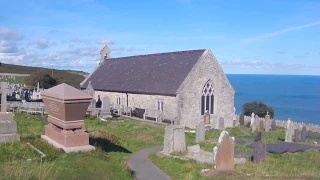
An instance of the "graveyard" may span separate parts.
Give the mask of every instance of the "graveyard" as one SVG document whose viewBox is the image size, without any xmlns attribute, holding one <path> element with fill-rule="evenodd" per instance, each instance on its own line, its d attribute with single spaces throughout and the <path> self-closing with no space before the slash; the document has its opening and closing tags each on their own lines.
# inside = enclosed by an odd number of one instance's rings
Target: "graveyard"
<svg viewBox="0 0 320 180">
<path fill-rule="evenodd" d="M 316 126 L 304 125 L 288 120 L 284 123 L 270 118 L 268 111 L 263 119 L 254 114 L 247 116 L 234 114 L 233 127 L 224 128 L 224 118 L 215 116 L 211 117 L 207 110 L 204 119 L 198 122 L 194 130 L 180 125 L 135 118 L 125 115 L 111 114 L 110 101 L 109 97 L 103 97 L 100 116 L 86 113 L 90 104 L 92 104 L 92 95 L 63 83 L 41 92 L 43 100 L 47 113 L 8 112 L 6 98 L 1 97 L 0 130 L 0 176 L 6 179 L 129 179 L 147 179 L 151 176 L 158 176 L 157 179 L 214 179 L 218 178 L 235 179 L 264 179 L 268 178 L 277 179 L 319 179 L 320 157 L 320 133 Z M 6 96 L 6 88 L 2 88 L 2 96 Z M 6 87 L 6 83 L 1 82 L 1 87 Z M 158 166 L 161 170 L 154 171 Z"/>
<path fill-rule="evenodd" d="M 149 125 L 149 124 L 120 117 L 118 118 L 110 118 L 106 123 L 94 117 L 84 119 L 85 128 L 90 134 L 90 144 L 97 148 L 93 151 L 67 154 L 61 150 L 55 148 L 39 137 L 44 134 L 44 126 L 49 123 L 42 116 L 23 113 L 16 113 L 14 119 L 17 123 L 17 132 L 20 136 L 20 141 L 10 143 L 0 144 L 0 176 L 10 179 L 70 179 L 74 178 L 81 179 L 134 179 L 134 175 L 131 172 L 126 162 L 129 157 L 140 149 L 158 145 L 163 145 L 164 141 L 164 126 Z M 228 179 L 263 179 L 272 177 L 274 179 L 289 179 L 293 177 L 304 179 L 318 179 L 320 176 L 319 168 L 320 156 L 320 152 L 311 150 L 303 152 L 279 154 L 267 153 L 266 159 L 259 163 L 253 163 L 248 156 L 245 164 L 235 164 L 232 175 L 225 177 Z M 213 169 L 213 164 L 201 163 L 191 160 L 183 160 L 159 155 L 159 152 L 153 152 L 148 156 L 157 166 L 174 179 L 215 179 L 211 176 L 207 177 L 201 176 L 201 170 L 206 169 Z M 201 149 L 208 152 L 212 152 L 213 147 L 217 144 L 221 130 L 208 130 L 205 135 L 205 140 L 199 143 L 194 142 L 197 134 L 185 132 L 186 146 L 190 146 L 199 144 Z M 249 143 L 253 142 L 259 131 L 252 132 L 250 127 L 237 127 L 225 129 L 236 140 Z M 276 131 L 263 132 L 261 138 L 262 142 L 266 144 L 272 144 L 283 141 L 285 136 L 285 129 L 278 127 Z M 248 146 L 235 143 L 234 150 L 253 154 L 253 149 Z M 307 139 L 306 144 L 320 143 L 320 139 Z M 36 151 L 29 147 L 27 143 L 29 143 L 38 149 L 45 155 L 44 157 Z M 171 154 L 177 156 L 185 156 L 185 152 Z M 320 133 L 313 133 L 309 136 L 320 136 Z"/>
</svg>

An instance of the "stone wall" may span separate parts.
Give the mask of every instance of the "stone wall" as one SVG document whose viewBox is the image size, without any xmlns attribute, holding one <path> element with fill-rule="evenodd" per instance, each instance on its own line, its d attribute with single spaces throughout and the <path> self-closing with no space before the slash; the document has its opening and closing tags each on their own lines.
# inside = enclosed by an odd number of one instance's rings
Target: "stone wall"
<svg viewBox="0 0 320 180">
<path fill-rule="evenodd" d="M 187 78 L 183 83 L 178 90 L 177 94 L 179 110 L 178 115 L 179 113 L 180 124 L 187 127 L 195 128 L 197 124 L 200 120 L 203 120 L 203 116 L 201 114 L 201 93 L 204 86 L 210 79 L 212 83 L 214 90 L 214 114 L 225 119 L 225 127 L 233 127 L 234 103 L 234 91 L 220 65 L 210 50 L 206 50 L 200 59 L 191 71 Z"/>
<path fill-rule="evenodd" d="M 177 116 L 177 102 L 176 97 L 169 96 L 153 95 L 136 94 L 132 94 L 128 93 L 128 106 L 131 107 L 146 109 L 150 109 L 157 110 L 157 100 L 163 100 L 163 107 L 165 119 L 174 120 Z M 99 94 L 102 100 L 102 97 L 107 96 L 110 98 L 110 103 L 112 104 L 116 104 L 116 96 L 119 96 L 121 101 L 121 105 L 127 105 L 127 96 L 125 93 L 109 92 L 99 91 L 95 91 L 95 93 L 94 97 L 97 101 L 98 97 Z"/>
<path fill-rule="evenodd" d="M 309 124 L 301 122 L 295 122 L 291 120 L 293 123 L 294 128 L 300 130 L 301 132 L 302 127 L 305 126 L 307 131 L 318 132 L 320 133 L 320 125 L 314 124 Z M 278 128 L 279 127 L 286 128 L 287 126 L 287 120 L 276 120 L 276 124 Z M 251 116 L 244 116 L 244 120 L 245 124 L 250 123 L 251 119 Z M 237 115 L 237 119 L 239 120 L 239 115 Z M 264 121 L 264 118 L 260 118 L 258 119 L 263 119 Z"/>
</svg>

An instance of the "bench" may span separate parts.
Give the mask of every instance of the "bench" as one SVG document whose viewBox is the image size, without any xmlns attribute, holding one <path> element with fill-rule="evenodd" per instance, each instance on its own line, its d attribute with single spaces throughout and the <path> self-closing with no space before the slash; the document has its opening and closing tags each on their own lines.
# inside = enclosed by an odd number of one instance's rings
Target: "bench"
<svg viewBox="0 0 320 180">
<path fill-rule="evenodd" d="M 143 119 L 146 120 L 146 117 L 153 118 L 157 119 L 156 120 L 156 122 L 162 122 L 164 118 L 164 114 L 163 111 L 158 110 L 146 109 L 144 114 L 143 115 Z"/>
</svg>

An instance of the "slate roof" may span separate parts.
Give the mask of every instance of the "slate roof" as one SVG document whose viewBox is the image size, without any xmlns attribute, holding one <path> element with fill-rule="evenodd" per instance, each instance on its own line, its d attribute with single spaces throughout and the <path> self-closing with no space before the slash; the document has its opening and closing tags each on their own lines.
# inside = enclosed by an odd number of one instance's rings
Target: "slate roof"
<svg viewBox="0 0 320 180">
<path fill-rule="evenodd" d="M 94 71 L 88 79 L 82 84 L 81 89 L 85 89 L 90 81 L 94 89 L 99 91 L 120 92 L 126 93 L 149 94 L 175 96 L 178 89 L 188 74 L 204 52 L 204 48 L 199 50 L 193 50 L 173 52 L 153 54 L 133 56 L 126 57 L 112 58 L 108 59 Z"/>
</svg>

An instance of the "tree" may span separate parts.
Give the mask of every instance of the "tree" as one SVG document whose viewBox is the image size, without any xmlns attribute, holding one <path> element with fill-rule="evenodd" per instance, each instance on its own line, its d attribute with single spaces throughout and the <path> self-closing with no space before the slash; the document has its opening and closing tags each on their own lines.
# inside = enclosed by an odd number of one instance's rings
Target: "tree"
<svg viewBox="0 0 320 180">
<path fill-rule="evenodd" d="M 244 115 L 249 116 L 251 116 L 252 112 L 253 112 L 260 117 L 265 117 L 268 111 L 271 118 L 273 118 L 274 114 L 274 108 L 270 106 L 268 106 L 262 102 L 259 102 L 255 101 L 253 102 L 249 102 L 244 104 L 243 107 L 243 111 Z"/>
<path fill-rule="evenodd" d="M 39 82 L 40 87 L 46 89 L 50 88 L 57 85 L 58 83 L 58 81 L 50 76 L 49 72 L 45 70 L 40 70 L 36 72 L 35 72 L 24 78 L 24 82 L 28 87 L 29 89 L 33 89 L 37 84 Z"/>
</svg>

